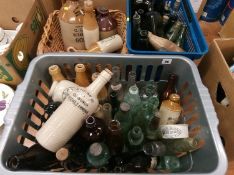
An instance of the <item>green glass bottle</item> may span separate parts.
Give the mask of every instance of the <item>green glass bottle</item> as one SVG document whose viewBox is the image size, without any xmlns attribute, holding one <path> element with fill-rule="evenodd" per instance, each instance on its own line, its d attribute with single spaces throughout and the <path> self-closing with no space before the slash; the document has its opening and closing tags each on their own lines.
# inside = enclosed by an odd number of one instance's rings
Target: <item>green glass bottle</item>
<svg viewBox="0 0 234 175">
<path fill-rule="evenodd" d="M 128 93 L 130 87 L 135 85 L 136 87 L 136 72 L 134 71 L 130 71 L 128 74 L 128 79 L 127 86 L 125 90 L 125 94 Z"/>
<path fill-rule="evenodd" d="M 134 126 L 128 133 L 128 145 L 129 151 L 138 151 L 142 149 L 144 139 L 144 135 L 141 128 L 138 126 Z"/>
<path fill-rule="evenodd" d="M 186 38 L 185 39 L 186 35 L 185 37 L 186 34 L 187 26 L 186 24 L 183 24 L 180 32 L 177 40 L 176 40 L 175 44 L 180 47 L 183 48 L 184 43 Z"/>
<path fill-rule="evenodd" d="M 120 122 L 120 128 L 121 126 L 123 136 L 126 137 L 128 133 L 131 128 L 132 124 L 132 117 L 130 112 L 130 108 L 131 109 L 129 104 L 125 102 L 122 102 L 120 105 L 120 110 L 118 111 L 114 117 L 114 119 Z"/>
<path fill-rule="evenodd" d="M 157 169 L 160 170 L 165 170 L 171 172 L 178 172 L 180 170 L 181 166 L 181 164 L 179 158 L 178 158 L 175 156 L 161 156 L 163 157 L 159 157 L 159 162 L 157 166 Z"/>
<path fill-rule="evenodd" d="M 177 21 L 171 28 L 167 33 L 166 35 L 167 39 L 173 42 L 174 42 L 178 39 L 180 32 L 182 24 L 180 21 Z"/>
<path fill-rule="evenodd" d="M 155 114 L 155 115 L 150 121 L 147 127 L 146 128 L 146 132 L 145 134 L 147 139 L 152 140 L 156 140 L 160 138 L 160 133 L 159 126 L 160 118 L 158 110 Z"/>
<path fill-rule="evenodd" d="M 139 94 L 139 90 L 137 86 L 134 85 L 130 87 L 128 93 L 125 95 L 124 100 L 126 102 L 129 104 L 130 104 L 131 108 L 131 111 L 135 111 L 136 107 L 141 103 L 141 100 Z"/>
<path fill-rule="evenodd" d="M 96 142 L 91 145 L 90 146 L 87 153 L 87 159 L 90 164 L 95 167 L 101 167 L 107 164 L 110 157 L 110 154 L 107 146 L 103 143 L 100 143 Z"/>
<path fill-rule="evenodd" d="M 146 130 L 146 129 L 150 122 L 154 116 L 154 114 L 153 105 L 147 102 L 142 102 L 142 104 L 138 107 L 137 112 L 135 117 L 134 115 L 133 122 L 133 126 L 137 125 L 137 126 L 141 127 L 141 128 L 145 134 Z"/>
</svg>

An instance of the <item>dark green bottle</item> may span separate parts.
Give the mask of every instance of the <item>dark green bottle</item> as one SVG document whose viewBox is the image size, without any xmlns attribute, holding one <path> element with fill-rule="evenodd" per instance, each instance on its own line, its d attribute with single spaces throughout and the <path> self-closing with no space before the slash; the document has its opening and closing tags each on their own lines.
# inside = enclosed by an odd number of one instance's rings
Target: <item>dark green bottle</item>
<svg viewBox="0 0 234 175">
<path fill-rule="evenodd" d="M 186 38 L 185 39 L 186 35 L 187 25 L 185 24 L 183 24 L 180 32 L 178 38 L 175 43 L 176 45 L 182 48 L 183 48 L 184 43 Z"/>
<path fill-rule="evenodd" d="M 133 152 L 137 151 L 142 150 L 143 143 L 144 139 L 144 135 L 141 128 L 138 126 L 134 126 L 128 133 L 128 145 L 129 151 L 133 151 Z"/>
<path fill-rule="evenodd" d="M 132 116 L 130 112 L 131 107 L 130 106 L 128 103 L 124 102 L 123 101 L 120 105 L 120 109 L 116 114 L 114 117 L 114 119 L 120 122 L 120 126 L 122 131 L 123 136 L 126 137 L 128 133 L 132 126 Z"/>
</svg>

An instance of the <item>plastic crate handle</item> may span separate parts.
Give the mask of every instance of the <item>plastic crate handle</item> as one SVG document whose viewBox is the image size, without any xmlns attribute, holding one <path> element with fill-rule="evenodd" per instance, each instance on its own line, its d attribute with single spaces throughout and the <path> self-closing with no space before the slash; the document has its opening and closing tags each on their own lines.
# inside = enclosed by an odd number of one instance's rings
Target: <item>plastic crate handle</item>
<svg viewBox="0 0 234 175">
<path fill-rule="evenodd" d="M 192 22 L 192 16 L 188 3 L 188 1 L 186 0 L 181 2 L 183 2 L 183 3 L 186 14 L 190 23 Z"/>
</svg>

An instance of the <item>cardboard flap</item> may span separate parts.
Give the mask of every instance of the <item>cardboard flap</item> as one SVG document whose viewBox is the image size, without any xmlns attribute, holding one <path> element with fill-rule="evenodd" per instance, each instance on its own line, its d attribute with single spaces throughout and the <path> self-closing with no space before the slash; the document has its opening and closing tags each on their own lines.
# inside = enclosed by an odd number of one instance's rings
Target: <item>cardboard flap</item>
<svg viewBox="0 0 234 175">
<path fill-rule="evenodd" d="M 4 28 L 5 29 L 15 29 L 19 23 L 24 22 L 25 19 L 29 13 L 35 1 L 36 0 L 0 0 L 0 26 Z"/>
</svg>

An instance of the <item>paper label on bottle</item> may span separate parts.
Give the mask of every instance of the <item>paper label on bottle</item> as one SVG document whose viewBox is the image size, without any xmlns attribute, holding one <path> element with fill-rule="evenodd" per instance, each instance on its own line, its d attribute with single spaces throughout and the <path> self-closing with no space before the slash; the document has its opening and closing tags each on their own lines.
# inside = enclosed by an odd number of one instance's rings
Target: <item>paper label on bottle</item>
<svg viewBox="0 0 234 175">
<path fill-rule="evenodd" d="M 99 41 L 99 28 L 97 27 L 96 29 L 92 30 L 86 30 L 84 27 L 83 30 L 85 45 L 86 49 L 90 49 L 90 47 L 94 44 Z"/>
<path fill-rule="evenodd" d="M 175 125 L 161 125 L 159 128 L 161 132 L 162 136 L 162 138 L 167 139 L 172 139 L 187 138 L 189 137 L 188 126 L 187 124 L 179 124 Z"/>
<path fill-rule="evenodd" d="M 110 37 L 116 34 L 116 32 L 117 34 L 116 29 L 108 31 L 100 31 L 100 40 L 102 40 L 106 38 Z"/>
<path fill-rule="evenodd" d="M 85 48 L 83 32 L 83 28 L 82 24 L 70 24 L 65 22 L 61 20 L 59 20 L 60 22 L 61 31 L 65 48 L 72 47 L 70 46 L 74 47 L 79 50 L 84 50 Z"/>
<path fill-rule="evenodd" d="M 102 40 L 98 42 L 97 43 L 100 48 L 100 50 L 104 53 L 109 53 L 113 52 L 122 48 L 123 44 L 122 38 L 118 35 L 113 35 L 115 36 L 112 36 L 103 40 Z"/>
<path fill-rule="evenodd" d="M 166 106 L 162 105 L 161 105 L 159 113 L 160 119 L 160 125 L 176 124 L 178 121 L 181 111 L 175 111 L 169 110 Z"/>
</svg>

